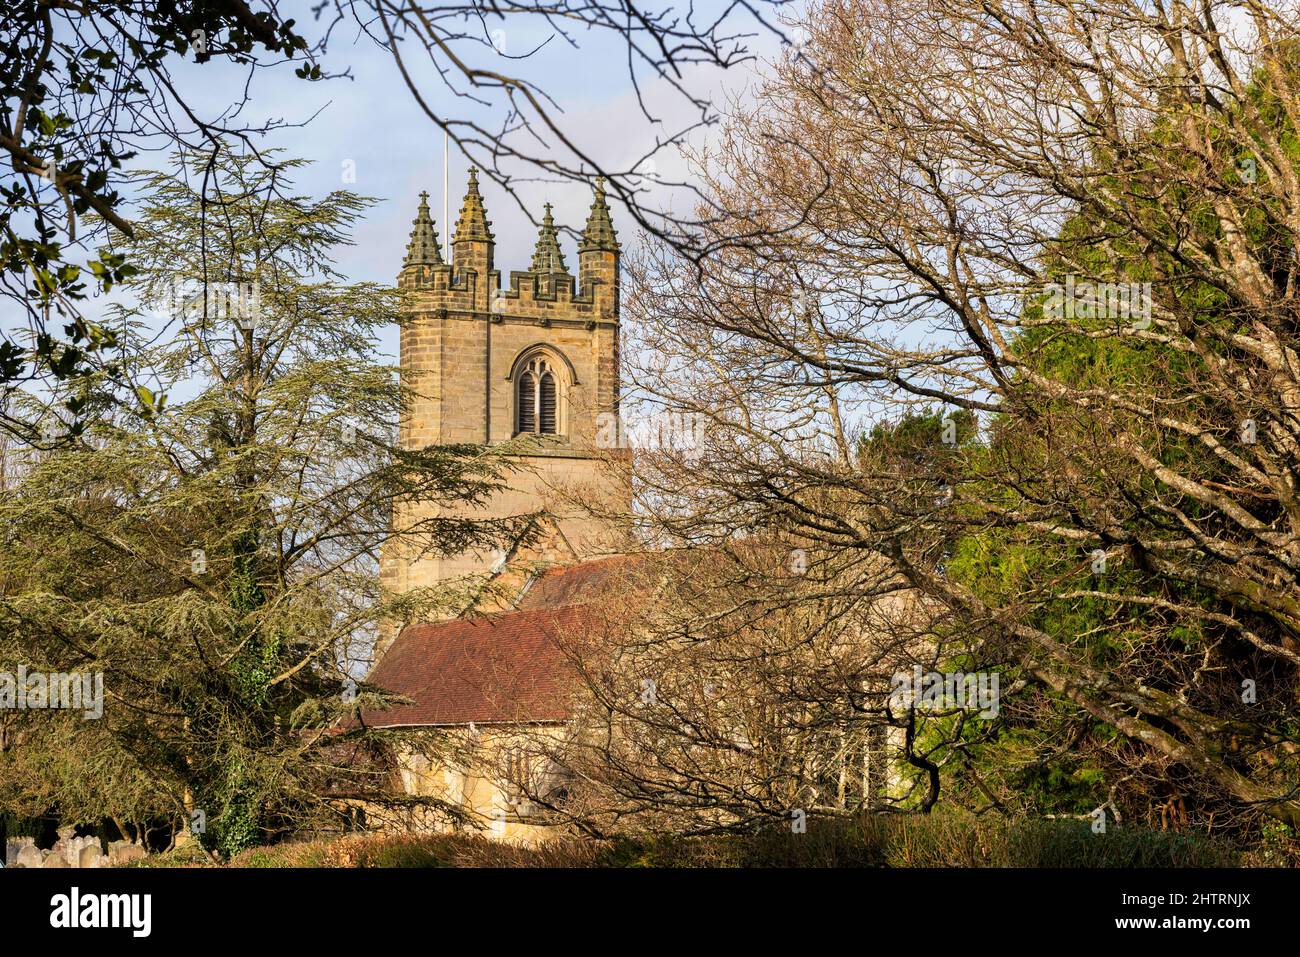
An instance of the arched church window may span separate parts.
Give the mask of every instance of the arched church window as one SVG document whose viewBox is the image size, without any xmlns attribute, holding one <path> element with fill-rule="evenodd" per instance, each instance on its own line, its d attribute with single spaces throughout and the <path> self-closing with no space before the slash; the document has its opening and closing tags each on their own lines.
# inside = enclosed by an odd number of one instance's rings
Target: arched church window
<svg viewBox="0 0 1300 957">
<path fill-rule="evenodd" d="M 544 356 L 537 356 L 530 360 L 518 375 L 516 390 L 517 412 L 516 416 L 517 434 L 558 434 L 560 425 L 559 416 L 559 388 L 557 376 Z"/>
</svg>

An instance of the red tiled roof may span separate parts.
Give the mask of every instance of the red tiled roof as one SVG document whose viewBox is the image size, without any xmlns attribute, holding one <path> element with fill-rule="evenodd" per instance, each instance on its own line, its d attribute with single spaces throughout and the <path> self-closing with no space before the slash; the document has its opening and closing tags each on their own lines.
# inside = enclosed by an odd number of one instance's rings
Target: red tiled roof
<svg viewBox="0 0 1300 957">
<path fill-rule="evenodd" d="M 369 683 L 411 699 L 414 703 L 380 711 L 363 712 L 364 723 L 378 728 L 525 721 L 562 721 L 568 717 L 567 691 L 576 675 L 564 649 L 607 622 L 603 607 L 618 594 L 647 587 L 642 556 L 615 556 L 568 566 L 555 566 L 539 574 L 518 597 L 515 611 L 408 626 L 386 651 L 368 678 Z"/>
<path fill-rule="evenodd" d="M 646 588 L 645 573 L 648 569 L 647 555 L 617 555 L 571 565 L 550 567 L 530 582 L 517 599 L 515 607 L 520 610 L 598 602 L 611 597 L 616 592 Z"/>
<path fill-rule="evenodd" d="M 565 641 L 592 627 L 595 615 L 584 605 L 511 612 L 499 615 L 407 627 L 376 666 L 369 682 L 411 699 L 414 703 L 379 712 L 364 712 L 363 719 L 368 725 L 382 727 L 463 724 L 471 722 L 556 721 L 567 718 L 566 688 L 574 673 L 562 649 Z"/>
</svg>

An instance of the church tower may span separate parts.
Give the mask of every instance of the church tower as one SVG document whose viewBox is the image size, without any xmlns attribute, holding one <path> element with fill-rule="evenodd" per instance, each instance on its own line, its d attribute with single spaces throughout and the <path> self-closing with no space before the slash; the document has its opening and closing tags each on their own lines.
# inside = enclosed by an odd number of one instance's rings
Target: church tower
<svg viewBox="0 0 1300 957">
<path fill-rule="evenodd" d="M 602 181 L 597 181 L 594 199 L 578 249 L 577 278 L 569 272 L 548 203 L 529 269 L 510 272 L 506 288 L 494 263 L 495 239 L 479 188 L 477 173 L 473 168 L 451 242 L 452 263 L 444 263 L 425 194 L 421 195 L 398 285 L 407 300 L 400 335 L 400 365 L 417 397 L 406 411 L 400 437 L 407 448 L 446 443 L 511 444 L 519 469 L 503 478 L 509 487 L 485 506 L 465 513 L 480 518 L 545 513 L 533 556 L 561 562 L 581 561 L 619 550 L 619 535 L 574 504 L 574 497 L 626 506 L 630 491 L 608 466 L 608 451 L 595 447 L 604 416 L 619 413 L 619 248 Z M 416 556 L 386 547 L 380 567 L 386 587 L 398 591 L 490 572 L 512 555 L 470 553 L 453 556 Z"/>
</svg>

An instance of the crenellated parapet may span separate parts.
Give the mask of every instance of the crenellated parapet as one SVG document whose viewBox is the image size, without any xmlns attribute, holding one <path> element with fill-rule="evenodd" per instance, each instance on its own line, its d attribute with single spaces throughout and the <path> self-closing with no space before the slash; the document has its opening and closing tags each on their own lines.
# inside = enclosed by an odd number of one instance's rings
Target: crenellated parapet
<svg viewBox="0 0 1300 957">
<path fill-rule="evenodd" d="M 495 241 L 479 189 L 476 170 L 471 169 L 468 187 L 452 242 L 452 264 L 444 263 L 437 247 L 437 233 L 429 216 L 426 194 L 422 194 L 405 263 L 398 277 L 398 288 L 417 295 L 411 305 L 413 312 L 455 314 L 499 323 L 524 322 L 546 326 L 555 323 L 591 326 L 618 322 L 619 246 L 612 224 L 602 181 L 597 182 L 594 202 L 579 245 L 577 277 L 568 270 L 549 203 L 546 208 L 530 269 L 510 272 L 506 286 L 494 263 Z"/>
</svg>

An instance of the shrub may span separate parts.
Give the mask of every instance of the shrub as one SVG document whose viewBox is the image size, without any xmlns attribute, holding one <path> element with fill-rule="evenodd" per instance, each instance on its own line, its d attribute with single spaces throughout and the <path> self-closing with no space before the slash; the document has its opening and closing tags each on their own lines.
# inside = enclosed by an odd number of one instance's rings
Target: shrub
<svg viewBox="0 0 1300 957">
<path fill-rule="evenodd" d="M 1094 834 L 1087 820 L 1024 820 L 946 812 L 928 815 L 880 815 L 850 819 L 810 819 L 806 833 L 795 834 L 782 827 L 751 834 L 683 838 L 659 836 L 605 842 L 564 836 L 530 847 L 494 841 L 476 834 L 407 834 L 356 836 L 250 849 L 232 858 L 231 867 L 420 867 L 595 868 L 889 867 L 898 868 L 955 867 L 1167 868 L 1241 866 L 1241 854 L 1225 840 L 1204 834 L 1167 832 L 1112 824 L 1104 834 Z"/>
</svg>

